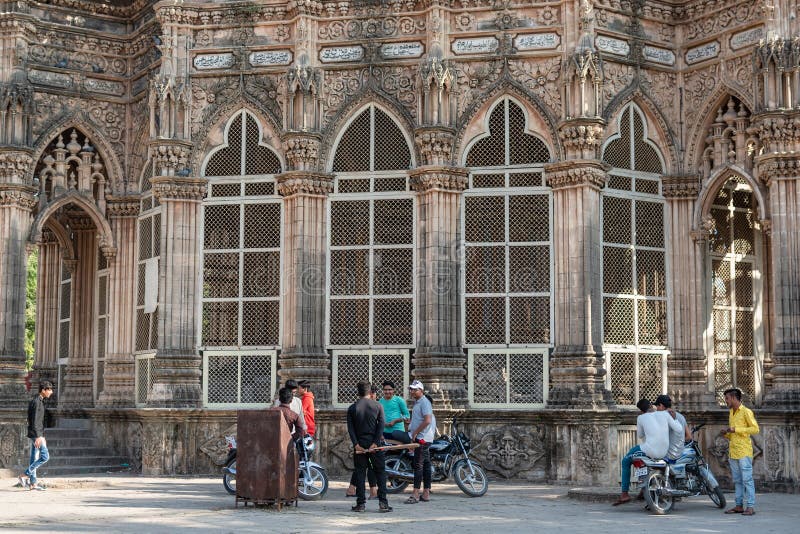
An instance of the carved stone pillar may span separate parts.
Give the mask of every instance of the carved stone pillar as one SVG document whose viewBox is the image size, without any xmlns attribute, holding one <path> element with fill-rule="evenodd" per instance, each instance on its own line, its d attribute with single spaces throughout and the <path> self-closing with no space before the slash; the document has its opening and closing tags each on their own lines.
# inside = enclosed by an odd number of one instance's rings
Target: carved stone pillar
<svg viewBox="0 0 800 534">
<path fill-rule="evenodd" d="M 550 361 L 551 388 L 547 405 L 554 408 L 569 407 L 591 408 L 609 406 L 612 402 L 610 393 L 604 386 L 605 368 L 600 336 L 602 322 L 601 309 L 601 280 L 599 276 L 602 258 L 600 206 L 600 190 L 606 183 L 608 166 L 596 160 L 573 159 L 544 166 L 547 183 L 553 190 L 553 218 L 559 223 L 554 225 L 555 289 L 555 325 L 554 338 L 555 348 Z"/>
<path fill-rule="evenodd" d="M 25 332 L 26 268 L 27 263 L 26 245 L 31 223 L 31 211 L 35 205 L 34 188 L 28 186 L 12 183 L 6 167 L 0 170 L 0 405 L 7 407 L 20 405 L 26 402 L 25 375 L 25 367 L 26 357 L 24 348 Z"/>
<path fill-rule="evenodd" d="M 54 234 L 46 228 L 42 234 L 42 240 L 38 249 L 37 293 L 36 306 L 36 325 L 54 325 L 52 326 L 36 328 L 34 372 L 35 377 L 32 381 L 33 385 L 42 380 L 47 380 L 57 384 L 58 338 L 59 310 L 59 295 L 60 291 L 62 251 Z"/>
<path fill-rule="evenodd" d="M 672 299 L 670 303 L 673 322 L 669 344 L 672 350 L 668 362 L 668 388 L 673 399 L 682 410 L 703 410 L 715 406 L 714 398 L 708 387 L 708 372 L 707 361 L 703 346 L 703 334 L 707 321 L 706 297 L 708 292 L 704 282 L 704 257 L 706 233 L 692 231 L 693 213 L 700 187 L 699 177 L 691 175 L 662 176 L 662 191 L 667 200 L 668 218 L 672 247 L 672 253 L 668 256 Z"/>
<path fill-rule="evenodd" d="M 200 295 L 198 284 L 201 268 L 199 261 L 201 203 L 207 191 L 207 182 L 206 178 L 171 176 L 161 175 L 151 179 L 154 194 L 161 204 L 161 243 L 159 269 L 159 305 L 158 346 L 154 364 L 153 383 L 147 399 L 148 406 L 161 407 L 195 407 L 200 405 L 202 399 L 201 378 L 201 361 L 197 346 L 197 317 Z"/>
<path fill-rule="evenodd" d="M 135 379 L 134 370 L 136 275 L 137 271 L 136 258 L 136 223 L 140 205 L 137 197 L 129 198 L 109 198 L 107 210 L 117 249 L 116 256 L 109 266 L 109 308 L 107 346 L 103 378 L 104 388 L 98 400 L 98 405 L 114 407 L 125 407 L 134 405 L 134 387 Z"/>
<path fill-rule="evenodd" d="M 416 350 L 414 356 L 414 377 L 423 381 L 428 391 L 437 398 L 435 405 L 451 408 L 466 407 L 467 401 L 465 359 L 461 344 L 461 312 L 460 291 L 461 268 L 460 259 L 461 196 L 468 183 L 468 171 L 463 168 L 444 166 L 423 166 L 411 172 L 411 186 L 417 193 L 418 205 L 417 234 L 417 308 L 418 312 Z M 436 138 L 426 132 L 426 137 Z"/>
<path fill-rule="evenodd" d="M 800 409 L 800 160 L 795 156 L 787 157 L 771 154 L 761 158 L 758 162 L 759 175 L 769 188 L 771 227 L 771 287 L 774 303 L 774 309 L 772 387 L 765 393 L 764 404 L 773 408 L 794 411 Z"/>
<path fill-rule="evenodd" d="M 282 344 L 279 375 L 282 381 L 292 378 L 310 380 L 318 405 L 331 404 L 331 381 L 330 358 L 325 348 L 325 305 L 327 260 L 326 255 L 326 209 L 327 195 L 333 191 L 333 176 L 308 170 L 293 170 L 277 176 L 277 191 L 284 197 L 283 274 L 282 327 Z M 311 167 L 316 160 L 317 147 L 312 136 L 302 142 L 293 136 L 291 146 L 295 147 L 287 153 L 290 166 Z"/>
<path fill-rule="evenodd" d="M 64 384 L 64 390 L 59 397 L 59 406 L 70 408 L 89 408 L 93 406 L 94 363 L 96 322 L 95 317 L 95 298 L 98 244 L 96 227 L 92 220 L 81 213 L 71 217 L 70 228 L 73 231 L 77 264 L 72 278 L 71 291 L 70 349 Z"/>
</svg>

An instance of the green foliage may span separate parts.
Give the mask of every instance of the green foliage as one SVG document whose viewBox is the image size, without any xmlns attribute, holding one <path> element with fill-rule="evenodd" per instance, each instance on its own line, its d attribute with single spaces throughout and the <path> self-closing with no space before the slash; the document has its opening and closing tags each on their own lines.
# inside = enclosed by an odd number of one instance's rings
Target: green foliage
<svg viewBox="0 0 800 534">
<path fill-rule="evenodd" d="M 27 269 L 27 285 L 26 298 L 25 321 L 25 338 L 26 370 L 32 370 L 34 362 L 36 315 L 37 280 L 38 266 L 38 250 L 35 250 L 29 257 Z"/>
</svg>

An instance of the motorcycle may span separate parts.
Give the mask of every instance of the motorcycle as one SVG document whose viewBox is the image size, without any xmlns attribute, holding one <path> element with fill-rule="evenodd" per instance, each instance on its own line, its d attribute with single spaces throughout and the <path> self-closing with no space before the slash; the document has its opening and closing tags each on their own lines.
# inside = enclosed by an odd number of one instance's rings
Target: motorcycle
<svg viewBox="0 0 800 534">
<path fill-rule="evenodd" d="M 310 461 L 309 454 L 315 449 L 313 437 L 306 436 L 297 442 L 297 447 L 300 458 L 298 469 L 298 495 L 301 499 L 309 501 L 322 499 L 328 489 L 329 483 L 325 468 L 314 462 Z M 236 467 L 237 445 L 235 436 L 225 436 L 228 449 L 228 453 L 223 470 L 223 484 L 227 492 L 236 495 Z"/>
<path fill-rule="evenodd" d="M 636 457 L 632 463 L 649 510 L 658 515 L 668 514 L 673 508 L 676 499 L 690 496 L 707 495 L 718 508 L 723 508 L 727 505 L 725 497 L 701 452 L 697 442 L 694 438 L 685 444 L 681 457 L 676 460 L 660 459 L 656 460 L 645 456 Z M 702 424 L 692 429 L 692 436 L 705 425 Z"/>
<path fill-rule="evenodd" d="M 440 482 L 452 475 L 459 488 L 467 495 L 471 497 L 478 497 L 484 495 L 488 489 L 488 479 L 483 469 L 469 456 L 470 450 L 470 440 L 464 433 L 457 430 L 457 417 L 452 424 L 453 436 L 443 435 L 431 443 L 430 450 L 432 477 L 432 482 Z M 400 451 L 387 452 L 385 462 L 387 478 L 387 493 L 401 493 L 414 478 L 413 465 L 413 452 L 408 449 Z"/>
</svg>

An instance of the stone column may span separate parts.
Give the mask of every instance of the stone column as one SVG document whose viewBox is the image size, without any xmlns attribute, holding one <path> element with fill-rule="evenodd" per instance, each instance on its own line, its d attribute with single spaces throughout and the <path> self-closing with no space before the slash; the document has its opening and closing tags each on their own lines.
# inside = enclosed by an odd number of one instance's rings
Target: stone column
<svg viewBox="0 0 800 534">
<path fill-rule="evenodd" d="M 279 375 L 282 381 L 292 378 L 311 380 L 317 405 L 326 405 L 331 403 L 331 382 L 330 357 L 325 348 L 325 307 L 327 258 L 326 253 L 326 209 L 327 195 L 333 191 L 333 176 L 313 171 L 319 144 L 318 138 L 312 135 L 297 134 L 289 136 L 285 142 L 290 167 L 301 170 L 287 171 L 277 177 L 277 191 L 284 197 L 283 250 L 282 344 Z"/>
<path fill-rule="evenodd" d="M 81 212 L 72 216 L 69 225 L 74 237 L 77 265 L 72 277 L 71 292 L 70 349 L 63 389 L 59 396 L 59 406 L 67 408 L 90 408 L 94 405 L 93 391 L 96 320 L 95 315 L 95 299 L 98 245 L 97 238 L 97 229 L 93 221 Z"/>
<path fill-rule="evenodd" d="M 104 371 L 104 388 L 98 400 L 99 405 L 113 407 L 128 407 L 134 405 L 135 364 L 134 360 L 135 340 L 136 265 L 137 221 L 140 206 L 138 198 L 109 198 L 107 205 L 107 213 L 117 246 L 117 255 L 109 265 L 109 303 L 107 347 Z"/>
<path fill-rule="evenodd" d="M 555 348 L 550 360 L 550 389 L 548 406 L 553 408 L 572 407 L 588 408 L 605 407 L 612 403 L 610 392 L 605 389 L 604 378 L 606 373 L 600 335 L 602 323 L 601 308 L 601 281 L 600 276 L 602 261 L 600 206 L 601 196 L 600 191 L 606 184 L 608 166 L 595 159 L 573 159 L 544 166 L 547 183 L 553 190 L 554 227 L 553 231 L 555 267 L 555 329 L 553 336 Z"/>
<path fill-rule="evenodd" d="M 199 258 L 201 216 L 201 204 L 207 190 L 206 178 L 167 176 L 157 176 L 151 179 L 154 194 L 161 204 L 161 230 L 159 272 L 159 299 L 158 330 L 159 336 L 152 387 L 148 395 L 147 404 L 154 407 L 196 407 L 202 403 L 201 372 L 201 360 L 198 350 L 198 320 L 200 292 L 198 284 L 201 269 Z"/>
<path fill-rule="evenodd" d="M 704 349 L 703 335 L 707 322 L 707 288 L 704 281 L 704 258 L 706 243 L 706 234 L 701 231 L 693 231 L 693 212 L 700 188 L 700 179 L 693 175 L 662 176 L 662 192 L 667 201 L 667 209 L 671 240 L 671 252 L 668 256 L 671 293 L 672 297 L 670 303 L 673 320 L 669 343 L 672 350 L 668 362 L 668 389 L 673 399 L 682 410 L 704 410 L 715 406 L 714 397 L 709 390 L 707 361 Z"/>
<path fill-rule="evenodd" d="M 436 397 L 435 405 L 450 408 L 464 408 L 467 403 L 465 357 L 461 345 L 461 304 L 460 299 L 461 277 L 460 251 L 461 235 L 461 196 L 468 183 L 468 171 L 463 168 L 427 165 L 411 171 L 411 186 L 417 193 L 417 256 L 416 260 L 417 286 L 417 335 L 413 375 L 425 384 L 427 390 Z"/>
<path fill-rule="evenodd" d="M 25 403 L 27 395 L 25 387 L 25 369 L 26 357 L 24 349 L 25 331 L 26 271 L 26 245 L 31 223 L 31 211 L 35 205 L 34 188 L 24 185 L 12 179 L 18 175 L 7 164 L 12 157 L 16 162 L 18 156 L 25 161 L 19 165 L 31 164 L 31 158 L 26 154 L 13 155 L 2 153 L 0 157 L 0 407 L 14 407 Z"/>
<path fill-rule="evenodd" d="M 37 297 L 36 318 L 36 330 L 34 372 L 35 377 L 32 381 L 33 385 L 42 380 L 47 380 L 57 384 L 58 339 L 59 311 L 59 296 L 60 290 L 62 253 L 55 235 L 50 230 L 46 229 L 42 232 L 42 240 L 38 249 Z"/>
<path fill-rule="evenodd" d="M 800 409 L 800 160 L 796 156 L 786 157 L 771 153 L 758 161 L 759 177 L 764 180 L 769 190 L 769 198 L 771 225 L 771 286 L 774 302 L 774 307 L 772 387 L 765 393 L 764 406 L 795 411 Z"/>
</svg>

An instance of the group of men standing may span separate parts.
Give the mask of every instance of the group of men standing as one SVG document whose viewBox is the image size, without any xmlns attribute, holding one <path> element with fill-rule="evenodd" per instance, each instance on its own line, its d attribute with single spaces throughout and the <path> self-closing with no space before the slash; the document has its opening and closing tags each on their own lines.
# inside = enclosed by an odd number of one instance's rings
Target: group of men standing
<svg viewBox="0 0 800 534">
<path fill-rule="evenodd" d="M 672 409 L 672 401 L 668 395 L 659 395 L 652 405 L 648 399 L 641 399 L 636 405 L 642 413 L 637 419 L 637 437 L 641 443 L 631 448 L 622 460 L 621 494 L 614 507 L 631 501 L 629 493 L 631 473 L 631 466 L 635 457 L 642 454 L 654 459 L 664 458 L 675 461 L 681 457 L 685 444 L 692 439 L 692 434 L 683 415 Z M 759 432 L 759 427 L 752 411 L 741 403 L 742 393 L 737 387 L 724 391 L 724 398 L 729 411 L 729 426 L 720 431 L 720 435 L 729 440 L 729 465 L 735 488 L 735 506 L 724 513 L 729 514 L 741 513 L 746 516 L 755 515 L 755 488 L 752 471 L 753 451 L 751 436 Z"/>
<path fill-rule="evenodd" d="M 386 493 L 385 454 L 380 448 L 385 438 L 406 444 L 414 443 L 418 445 L 414 452 L 414 479 L 413 492 L 404 503 L 411 504 L 430 501 L 431 483 L 430 445 L 435 437 L 436 422 L 430 399 L 425 393 L 423 384 L 417 379 L 410 384 L 409 391 L 415 403 L 410 415 L 404 399 L 395 394 L 395 384 L 387 380 L 382 385 L 383 398 L 376 402 L 378 388 L 363 381 L 357 384 L 358 400 L 348 408 L 347 423 L 349 436 L 354 447 L 354 470 L 347 496 L 356 496 L 356 504 L 350 509 L 355 512 L 365 512 L 366 506 L 365 478 L 370 478 L 371 498 L 378 498 L 380 512 L 391 512 Z M 406 433 L 405 422 L 409 425 Z"/>
</svg>

